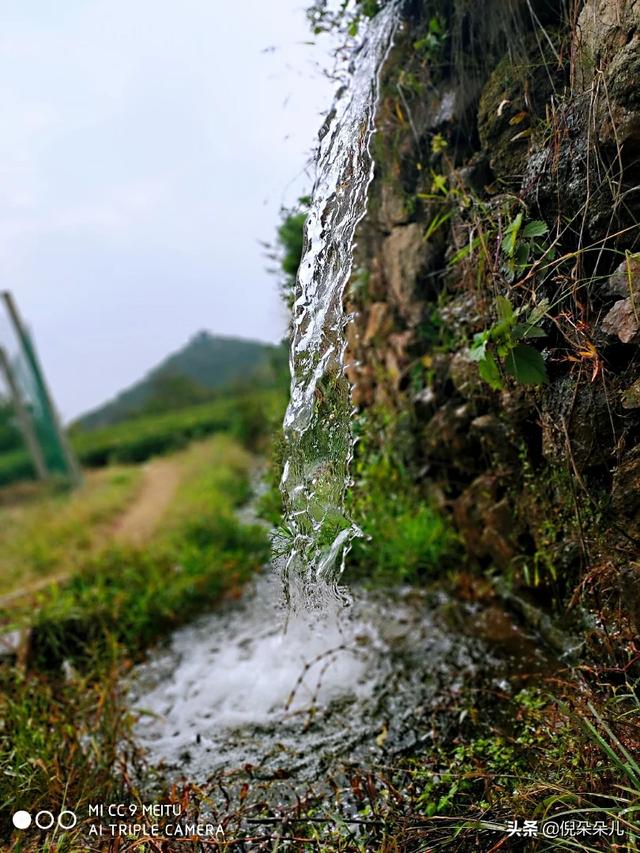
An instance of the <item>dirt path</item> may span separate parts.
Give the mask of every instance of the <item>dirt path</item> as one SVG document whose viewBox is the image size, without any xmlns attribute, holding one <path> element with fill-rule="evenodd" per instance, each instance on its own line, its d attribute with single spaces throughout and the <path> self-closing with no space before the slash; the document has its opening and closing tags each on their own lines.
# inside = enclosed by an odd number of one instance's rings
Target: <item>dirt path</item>
<svg viewBox="0 0 640 853">
<path fill-rule="evenodd" d="M 161 521 L 162 517 L 172 501 L 182 477 L 181 466 L 174 458 L 160 458 L 152 461 L 145 466 L 143 482 L 139 493 L 133 503 L 117 521 L 113 529 L 113 536 L 116 541 L 140 546 L 150 539 Z"/>
<path fill-rule="evenodd" d="M 138 493 L 132 503 L 116 521 L 111 530 L 110 537 L 117 542 L 139 546 L 148 541 L 157 529 L 176 492 L 182 478 L 183 471 L 180 462 L 174 458 L 160 458 L 147 463 L 144 468 L 142 483 Z M 20 588 L 0 596 L 0 610 L 55 584 L 64 583 L 74 572 L 66 571 L 35 580 Z"/>
</svg>

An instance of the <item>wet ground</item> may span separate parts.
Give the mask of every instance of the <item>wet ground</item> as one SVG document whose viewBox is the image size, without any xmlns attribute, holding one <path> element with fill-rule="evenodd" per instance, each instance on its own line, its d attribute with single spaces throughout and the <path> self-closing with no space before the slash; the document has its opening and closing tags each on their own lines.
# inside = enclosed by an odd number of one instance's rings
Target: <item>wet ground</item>
<svg viewBox="0 0 640 853">
<path fill-rule="evenodd" d="M 155 652 L 134 674 L 131 691 L 133 706 L 142 713 L 135 733 L 152 764 L 162 766 L 169 778 L 185 777 L 197 782 L 250 765 L 253 775 L 263 779 L 286 778 L 298 786 L 332 774 L 343 763 L 370 765 L 394 755 L 421 752 L 434 736 L 427 723 L 431 712 L 445 696 L 449 700 L 481 679 L 484 689 L 510 693 L 541 676 L 549 664 L 535 638 L 528 638 L 499 606 L 459 602 L 442 592 L 408 588 L 393 591 L 351 589 L 352 606 L 344 608 L 335 602 L 322 615 L 305 613 L 287 617 L 282 608 L 279 582 L 271 574 L 262 574 L 239 602 L 230 603 L 174 634 L 166 647 Z"/>
</svg>

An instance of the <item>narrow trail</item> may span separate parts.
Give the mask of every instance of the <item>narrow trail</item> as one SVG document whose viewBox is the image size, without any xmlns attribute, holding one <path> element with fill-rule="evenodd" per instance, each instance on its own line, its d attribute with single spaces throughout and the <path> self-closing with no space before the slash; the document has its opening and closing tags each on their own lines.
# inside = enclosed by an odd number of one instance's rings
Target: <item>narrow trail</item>
<svg viewBox="0 0 640 853">
<path fill-rule="evenodd" d="M 130 507 L 117 519 L 113 529 L 113 538 L 118 542 L 141 546 L 153 535 L 174 497 L 182 478 L 182 468 L 174 458 L 158 458 L 145 465 L 143 481 L 139 493 Z"/>
<path fill-rule="evenodd" d="M 105 539 L 119 543 L 140 546 L 147 542 L 155 532 L 174 497 L 183 475 L 183 468 L 179 461 L 174 458 L 158 458 L 144 465 L 142 482 L 137 495 L 133 501 L 115 521 Z M 0 610 L 18 601 L 35 594 L 53 585 L 66 582 L 74 572 L 66 570 L 31 582 L 0 597 Z"/>
</svg>

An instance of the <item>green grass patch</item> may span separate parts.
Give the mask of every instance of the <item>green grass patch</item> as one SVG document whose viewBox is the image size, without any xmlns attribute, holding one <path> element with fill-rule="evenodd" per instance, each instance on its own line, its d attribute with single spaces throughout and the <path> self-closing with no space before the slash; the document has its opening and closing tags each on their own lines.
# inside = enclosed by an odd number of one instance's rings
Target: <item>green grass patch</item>
<svg viewBox="0 0 640 853">
<path fill-rule="evenodd" d="M 143 549 L 132 547 L 113 547 L 92 559 L 65 583 L 41 593 L 35 615 L 30 611 L 13 617 L 19 623 L 26 620 L 31 627 L 31 662 L 39 669 L 54 670 L 65 660 L 81 661 L 90 658 L 97 646 L 104 647 L 115 642 L 132 653 L 143 649 L 172 627 L 188 620 L 217 601 L 223 593 L 241 585 L 268 557 L 268 539 L 262 527 L 245 525 L 238 520 L 233 510 L 250 495 L 249 477 L 253 460 L 250 454 L 227 436 L 219 436 L 212 442 L 194 448 L 183 462 L 185 477 L 161 532 Z"/>
<path fill-rule="evenodd" d="M 388 438 L 388 431 L 398 426 L 386 424 L 382 429 L 374 426 L 375 420 L 361 417 L 358 442 L 353 466 L 354 482 L 348 497 L 347 510 L 365 536 L 354 540 L 349 560 L 349 575 L 353 574 L 378 582 L 414 582 L 443 574 L 454 564 L 458 551 L 458 539 L 448 519 L 421 494 L 398 452 L 401 442 Z"/>
<path fill-rule="evenodd" d="M 249 479 L 254 457 L 227 435 L 191 449 L 185 463 L 191 472 L 180 487 L 174 509 L 167 518 L 162 531 L 145 549 L 113 548 L 91 560 L 64 585 L 52 588 L 21 611 L 2 615 L 30 632 L 25 666 L 0 665 L 0 815 L 2 836 L 8 840 L 11 812 L 18 807 L 29 810 L 45 807 L 55 812 L 65 804 L 82 814 L 87 803 L 136 798 L 128 778 L 136 759 L 127 743 L 131 722 L 123 693 L 122 677 L 133 660 L 170 630 L 212 606 L 226 595 L 233 595 L 269 556 L 268 536 L 262 527 L 242 524 L 233 511 L 250 493 Z M 85 850 L 76 833 L 72 838 L 39 834 L 37 849 Z"/>
<path fill-rule="evenodd" d="M 0 455 L 0 487 L 22 480 L 33 479 L 34 475 L 33 466 L 27 452 L 21 449 L 8 451 Z"/>
<path fill-rule="evenodd" d="M 280 395 L 275 391 L 253 392 L 233 397 L 225 397 L 210 403 L 190 407 L 179 411 L 140 417 L 111 426 L 85 432 L 77 431 L 71 435 L 72 445 L 82 464 L 91 467 L 100 466 L 115 462 L 141 462 L 153 456 L 182 448 L 195 439 L 202 438 L 213 433 L 224 432 L 251 446 L 258 446 L 269 434 L 275 413 L 280 411 L 281 406 Z"/>
<path fill-rule="evenodd" d="M 141 471 L 134 468 L 117 467 L 102 471 L 90 472 L 79 489 L 75 491 L 48 489 L 26 496 L 18 496 L 0 508 L 0 593 L 5 593 L 16 587 L 55 573 L 72 571 L 87 562 L 96 552 L 110 534 L 110 528 L 115 518 L 131 501 L 140 482 Z"/>
<path fill-rule="evenodd" d="M 142 416 L 110 426 L 89 431 L 76 428 L 70 434 L 71 445 L 82 465 L 91 468 L 117 463 L 140 463 L 154 456 L 173 452 L 183 448 L 193 441 L 217 433 L 227 433 L 253 449 L 264 449 L 284 408 L 284 395 L 282 391 L 274 389 L 248 391 L 223 397 L 214 401 L 189 407 L 179 410 Z M 25 450 L 20 449 L 0 454 L 0 487 L 19 481 L 34 478 L 33 466 Z"/>
</svg>

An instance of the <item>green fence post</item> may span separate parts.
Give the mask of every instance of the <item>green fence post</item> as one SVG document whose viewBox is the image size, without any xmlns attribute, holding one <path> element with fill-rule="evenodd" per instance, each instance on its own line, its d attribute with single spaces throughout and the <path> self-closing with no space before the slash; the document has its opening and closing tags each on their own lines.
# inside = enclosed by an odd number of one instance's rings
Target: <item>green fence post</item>
<svg viewBox="0 0 640 853">
<path fill-rule="evenodd" d="M 58 456 L 64 467 L 65 473 L 73 485 L 79 485 L 82 479 L 82 475 L 75 456 L 71 448 L 66 435 L 61 425 L 32 341 L 23 324 L 12 296 L 9 292 L 5 291 L 1 295 L 5 303 L 20 344 L 34 387 L 42 412 L 44 430 L 52 435 L 54 446 L 54 456 Z M 42 436 L 39 446 L 42 447 Z"/>
</svg>

